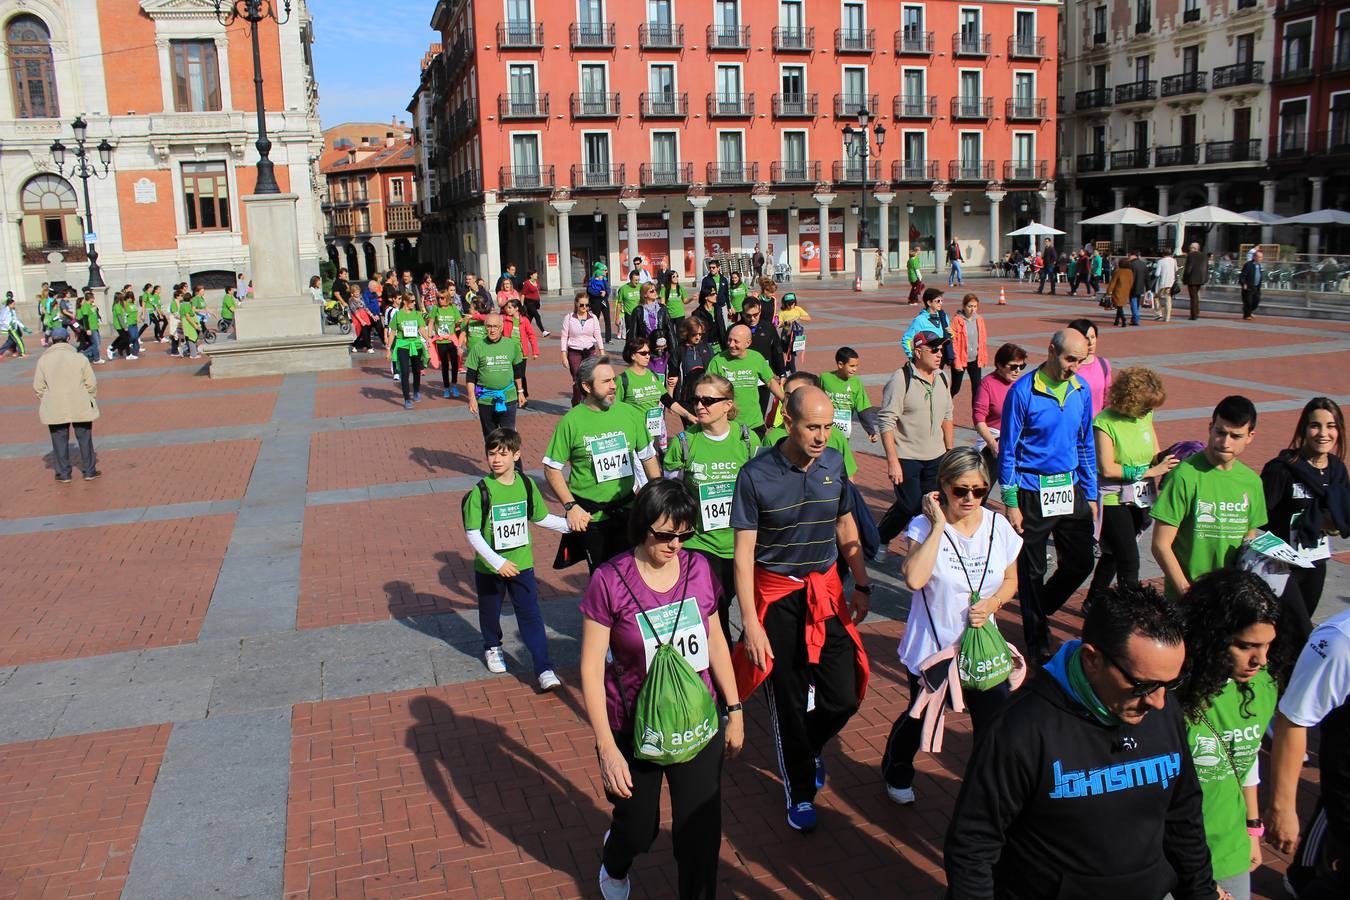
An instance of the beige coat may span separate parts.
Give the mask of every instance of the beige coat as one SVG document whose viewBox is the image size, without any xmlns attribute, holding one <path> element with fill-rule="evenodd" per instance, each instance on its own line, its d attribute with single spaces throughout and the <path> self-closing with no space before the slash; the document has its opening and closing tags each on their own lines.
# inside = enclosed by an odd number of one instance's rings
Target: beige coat
<svg viewBox="0 0 1350 900">
<path fill-rule="evenodd" d="M 100 418 L 96 398 L 97 383 L 90 361 L 67 342 L 57 342 L 44 351 L 38 362 L 34 378 L 34 389 L 40 401 L 39 416 L 42 423 L 48 425 L 91 422 Z"/>
</svg>

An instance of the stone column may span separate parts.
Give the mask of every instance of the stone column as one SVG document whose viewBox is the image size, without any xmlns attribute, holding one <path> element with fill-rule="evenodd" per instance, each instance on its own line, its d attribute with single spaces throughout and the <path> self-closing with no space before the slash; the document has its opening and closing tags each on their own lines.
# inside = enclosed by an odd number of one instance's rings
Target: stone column
<svg viewBox="0 0 1350 900">
<path fill-rule="evenodd" d="M 483 211 L 484 245 L 486 252 L 486 271 L 480 274 L 494 287 L 493 281 L 503 272 L 501 253 L 499 220 L 501 214 L 509 205 L 495 201 L 495 195 L 491 195 L 489 199 L 485 199 Z"/>
<path fill-rule="evenodd" d="M 1113 206 L 1117 211 L 1125 207 L 1125 190 L 1122 188 L 1112 188 L 1113 200 Z M 1112 228 L 1112 233 L 1113 253 L 1119 245 L 1123 243 L 1123 226 L 1115 224 Z"/>
<path fill-rule="evenodd" d="M 572 291 L 571 270 L 570 215 L 577 202 L 573 200 L 551 202 L 551 206 L 558 216 L 559 266 L 559 294 L 565 296 Z"/>
<path fill-rule="evenodd" d="M 826 280 L 830 274 L 830 258 L 829 211 L 830 205 L 836 198 L 836 194 L 816 194 L 812 196 L 820 207 L 818 212 L 820 227 L 819 243 L 820 259 L 820 268 L 817 280 Z"/>
<path fill-rule="evenodd" d="M 952 192 L 947 191 L 931 192 L 929 196 L 935 202 L 935 281 L 937 275 L 942 274 L 945 261 L 946 231 L 946 206 L 952 196 Z"/>
<path fill-rule="evenodd" d="M 1160 184 L 1157 189 L 1158 193 L 1157 212 L 1160 217 L 1169 215 L 1170 185 Z M 1158 226 L 1157 233 L 1157 242 L 1160 247 L 1166 243 L 1167 226 Z"/>
<path fill-rule="evenodd" d="M 1262 210 L 1268 214 L 1274 214 L 1276 196 L 1277 180 L 1262 180 L 1260 183 L 1263 190 L 1263 199 Z M 1261 229 L 1261 240 L 1263 244 L 1273 243 L 1273 226 L 1263 225 Z"/>
<path fill-rule="evenodd" d="M 761 252 L 765 254 L 767 260 L 768 242 L 768 216 L 769 208 L 776 199 L 776 195 L 765 195 L 755 194 L 751 196 L 757 207 L 757 239 Z"/>
<path fill-rule="evenodd" d="M 695 267 L 695 272 L 687 273 L 692 280 L 696 293 L 698 284 L 706 273 L 705 254 L 705 225 L 704 221 L 705 209 L 712 198 L 705 196 L 691 196 L 686 199 L 693 208 Z"/>
<path fill-rule="evenodd" d="M 1000 213 L 1002 201 L 1006 198 L 1006 191 L 986 191 L 985 196 L 990 203 L 988 261 L 991 267 L 990 272 L 997 271 L 994 267 L 1001 260 L 1001 220 Z"/>
<path fill-rule="evenodd" d="M 1221 183 L 1217 182 L 1206 182 L 1205 185 L 1207 195 L 1206 204 L 1216 206 L 1220 205 L 1220 193 Z"/>
<path fill-rule="evenodd" d="M 1081 222 L 1084 211 L 1084 204 L 1083 191 L 1079 188 L 1072 188 L 1069 192 L 1069 208 L 1065 211 L 1070 214 L 1072 221 L 1070 232 L 1074 249 L 1082 247 L 1084 243 Z"/>
<path fill-rule="evenodd" d="M 633 259 L 639 255 L 637 228 L 637 213 L 644 201 L 640 198 L 627 198 L 619 200 L 626 212 L 626 225 L 628 236 L 627 243 L 629 266 L 631 270 Z M 623 279 L 627 281 L 627 272 L 623 272 Z"/>
<path fill-rule="evenodd" d="M 1049 227 L 1055 227 L 1055 220 L 1057 196 L 1053 187 L 1048 187 L 1047 189 L 1037 192 L 1038 196 L 1041 200 L 1041 217 L 1039 221 L 1043 224 Z"/>
<path fill-rule="evenodd" d="M 1323 176 L 1314 176 L 1309 178 L 1311 185 L 1311 211 L 1317 211 L 1322 209 L 1324 201 L 1324 187 L 1327 179 Z M 1315 254 L 1320 252 L 1321 227 L 1312 225 L 1309 232 L 1308 253 Z"/>
<path fill-rule="evenodd" d="M 895 193 L 874 193 L 874 198 L 878 204 L 879 226 L 879 248 L 881 252 L 883 265 L 883 277 L 889 270 L 889 209 L 895 198 Z M 873 260 L 873 273 L 876 262 Z"/>
</svg>

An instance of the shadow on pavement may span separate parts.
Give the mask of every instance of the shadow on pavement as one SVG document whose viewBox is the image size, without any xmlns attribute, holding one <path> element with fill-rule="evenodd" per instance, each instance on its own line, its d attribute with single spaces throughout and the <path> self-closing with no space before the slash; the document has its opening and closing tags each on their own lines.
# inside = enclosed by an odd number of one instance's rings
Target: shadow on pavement
<svg viewBox="0 0 1350 900">
<path fill-rule="evenodd" d="M 433 449 L 422 447 L 412 447 L 409 456 L 411 461 L 428 472 L 446 471 L 458 475 L 476 475 L 484 471 L 482 460 L 470 458 L 464 455 L 448 449 Z M 398 396 L 401 405 L 401 392 Z"/>
</svg>

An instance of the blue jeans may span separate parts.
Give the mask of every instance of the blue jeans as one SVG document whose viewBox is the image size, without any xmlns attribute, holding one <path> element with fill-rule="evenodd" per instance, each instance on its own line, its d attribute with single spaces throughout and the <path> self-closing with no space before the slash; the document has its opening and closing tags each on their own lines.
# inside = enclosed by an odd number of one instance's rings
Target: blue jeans
<svg viewBox="0 0 1350 900">
<path fill-rule="evenodd" d="M 91 330 L 89 334 L 90 340 L 89 346 L 83 353 L 93 362 L 97 362 L 100 358 L 100 333 L 96 330 Z"/>
<path fill-rule="evenodd" d="M 1139 324 L 1140 306 L 1140 297 L 1137 295 L 1131 295 L 1129 298 L 1129 306 L 1130 310 L 1131 324 L 1136 326 Z"/>
<path fill-rule="evenodd" d="M 959 260 L 952 260 L 950 265 L 949 280 L 949 286 L 962 284 L 962 274 L 961 265 Z"/>
<path fill-rule="evenodd" d="M 478 598 L 480 630 L 483 636 L 485 650 L 502 645 L 501 614 L 503 599 L 508 595 L 515 611 L 519 633 L 531 656 L 536 676 L 552 667 L 548 652 L 546 633 L 539 605 L 537 584 L 534 569 L 523 569 L 513 578 L 507 579 L 495 574 L 489 574 L 475 571 L 475 585 Z"/>
</svg>

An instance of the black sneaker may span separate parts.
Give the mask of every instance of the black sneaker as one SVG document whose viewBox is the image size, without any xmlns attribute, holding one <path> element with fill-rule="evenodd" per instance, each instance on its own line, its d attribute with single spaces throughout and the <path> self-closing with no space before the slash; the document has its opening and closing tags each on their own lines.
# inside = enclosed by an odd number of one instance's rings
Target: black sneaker
<svg viewBox="0 0 1350 900">
<path fill-rule="evenodd" d="M 71 476 L 62 476 L 58 474 L 55 477 L 56 482 L 60 484 L 70 484 L 72 480 Z"/>
<path fill-rule="evenodd" d="M 92 472 L 84 475 L 84 480 L 88 481 L 97 479 L 97 478 L 101 477 L 102 472 L 96 469 Z"/>
</svg>

